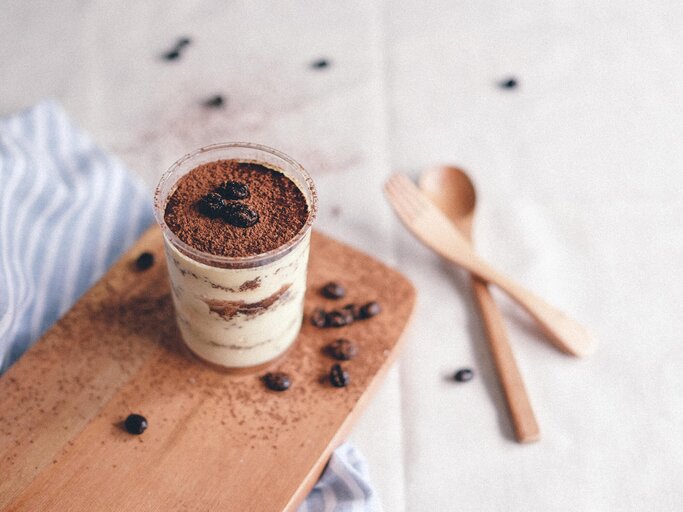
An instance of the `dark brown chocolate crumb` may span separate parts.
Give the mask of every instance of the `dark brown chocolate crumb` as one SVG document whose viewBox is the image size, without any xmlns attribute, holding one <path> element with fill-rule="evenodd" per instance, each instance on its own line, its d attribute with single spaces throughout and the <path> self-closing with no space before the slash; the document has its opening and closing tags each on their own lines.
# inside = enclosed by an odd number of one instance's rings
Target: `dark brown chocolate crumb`
<svg viewBox="0 0 683 512">
<path fill-rule="evenodd" d="M 323 286 L 321 290 L 322 295 L 330 299 L 340 299 L 344 297 L 346 293 L 346 291 L 344 287 L 338 283 L 334 282 L 330 282 Z"/>
<path fill-rule="evenodd" d="M 184 242 L 201 251 L 220 256 L 241 257 L 264 253 L 282 246 L 299 232 L 308 219 L 308 206 L 305 196 L 295 183 L 281 172 L 256 163 L 242 162 L 234 160 L 220 160 L 198 166 L 180 179 L 173 194 L 169 197 L 165 210 L 165 220 L 170 229 Z M 260 221 L 252 226 L 245 228 L 230 225 L 220 218 L 211 219 L 199 213 L 195 205 L 200 199 L 227 181 L 236 181 L 244 184 L 250 189 L 251 197 L 241 202 L 259 214 Z"/>
<path fill-rule="evenodd" d="M 243 183 L 235 181 L 227 181 L 219 186 L 215 191 L 217 193 L 223 198 L 227 200 L 243 200 L 250 197 L 250 192 L 248 186 Z"/>
<path fill-rule="evenodd" d="M 345 338 L 339 338 L 326 346 L 326 353 L 335 359 L 345 361 L 350 360 L 356 356 L 358 352 L 358 346 L 352 341 Z"/>
<path fill-rule="evenodd" d="M 223 96 L 221 95 L 216 95 L 211 97 L 204 101 L 203 105 L 208 108 L 221 108 L 225 105 L 225 100 Z"/>
<path fill-rule="evenodd" d="M 135 261 L 135 266 L 138 270 L 143 271 L 151 268 L 154 264 L 155 259 L 153 254 L 149 252 L 142 252 Z"/>
<path fill-rule="evenodd" d="M 141 415 L 137 414 L 130 414 L 126 419 L 124 423 L 125 429 L 130 433 L 135 435 L 139 435 L 143 433 L 148 427 L 148 423 L 145 417 Z"/>
<path fill-rule="evenodd" d="M 333 364 L 330 370 L 329 379 L 331 384 L 335 387 L 344 387 L 348 385 L 350 381 L 349 374 L 345 371 L 343 369 L 340 364 Z"/>
<path fill-rule="evenodd" d="M 325 327 L 327 320 L 327 315 L 324 310 L 320 308 L 316 308 L 313 312 L 311 316 L 311 323 L 315 326 L 321 328 Z"/>
<path fill-rule="evenodd" d="M 253 226 L 259 222 L 259 214 L 243 203 L 231 202 L 225 205 L 222 212 L 222 218 L 228 223 L 237 227 L 245 228 Z"/>
<path fill-rule="evenodd" d="M 291 380 L 288 374 L 281 372 L 269 372 L 262 377 L 263 381 L 268 388 L 274 391 L 284 391 L 288 389 L 291 385 Z"/>
<path fill-rule="evenodd" d="M 454 380 L 458 382 L 467 382 L 473 379 L 474 375 L 473 369 L 467 368 L 462 368 L 455 372 L 454 376 Z"/>
<path fill-rule="evenodd" d="M 371 318 L 377 315 L 381 312 L 381 307 L 377 301 L 371 301 L 362 306 L 360 310 L 360 319 L 366 319 Z"/>
</svg>

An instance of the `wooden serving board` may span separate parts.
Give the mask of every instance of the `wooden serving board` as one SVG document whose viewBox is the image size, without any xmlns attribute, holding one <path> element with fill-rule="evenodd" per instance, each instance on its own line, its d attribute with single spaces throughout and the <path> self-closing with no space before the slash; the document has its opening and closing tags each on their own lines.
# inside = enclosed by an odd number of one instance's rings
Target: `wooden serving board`
<svg viewBox="0 0 683 512">
<path fill-rule="evenodd" d="M 416 291 L 405 277 L 368 256 L 315 232 L 312 239 L 304 325 L 294 348 L 272 367 L 291 373 L 294 385 L 284 394 L 267 390 L 258 377 L 265 371 L 237 375 L 218 372 L 185 356 L 174 321 L 160 231 L 152 227 L 122 259 L 37 343 L 0 380 L 0 510 L 139 511 L 203 510 L 268 511 L 295 510 L 316 482 L 334 448 L 340 444 L 395 357 L 397 346 L 413 309 Z M 347 286 L 348 296 L 342 303 L 378 300 L 384 308 L 379 316 L 338 329 L 317 329 L 307 319 L 314 307 L 331 308 L 340 304 L 323 298 L 317 291 L 328 280 L 336 280 Z M 358 357 L 344 364 L 352 379 L 347 388 L 335 388 L 323 380 L 333 361 L 323 354 L 323 346 L 340 335 L 354 339 L 361 348 Z M 132 411 L 146 416 L 150 427 L 140 436 L 129 435 L 122 427 L 121 422 Z M 132 262 L 142 250 L 154 252 L 157 263 L 147 271 L 136 271 Z"/>
</svg>

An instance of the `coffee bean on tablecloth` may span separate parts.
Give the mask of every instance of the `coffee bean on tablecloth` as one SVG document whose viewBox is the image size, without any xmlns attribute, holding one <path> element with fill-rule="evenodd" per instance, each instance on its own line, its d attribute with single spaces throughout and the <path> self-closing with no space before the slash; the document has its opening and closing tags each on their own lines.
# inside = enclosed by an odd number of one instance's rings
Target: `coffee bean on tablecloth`
<svg viewBox="0 0 683 512">
<path fill-rule="evenodd" d="M 225 98 L 221 95 L 215 95 L 204 101 L 204 106 L 210 108 L 219 108 L 223 107 L 225 103 Z"/>
<path fill-rule="evenodd" d="M 472 369 L 468 368 L 461 368 L 455 372 L 454 376 L 454 380 L 458 382 L 467 382 L 473 379 L 474 373 Z"/>
<path fill-rule="evenodd" d="M 331 64 L 329 60 L 324 58 L 321 58 L 311 62 L 310 67 L 313 69 L 317 70 L 321 70 L 329 67 Z"/>
<path fill-rule="evenodd" d="M 517 80 L 513 77 L 510 77 L 499 82 L 499 87 L 505 89 L 512 89 L 516 88 L 518 84 Z"/>
<path fill-rule="evenodd" d="M 173 48 L 168 51 L 163 55 L 164 59 L 170 61 L 177 60 L 181 57 L 181 53 L 183 49 L 191 43 L 191 39 L 188 37 L 180 37 L 177 41 Z"/>
</svg>

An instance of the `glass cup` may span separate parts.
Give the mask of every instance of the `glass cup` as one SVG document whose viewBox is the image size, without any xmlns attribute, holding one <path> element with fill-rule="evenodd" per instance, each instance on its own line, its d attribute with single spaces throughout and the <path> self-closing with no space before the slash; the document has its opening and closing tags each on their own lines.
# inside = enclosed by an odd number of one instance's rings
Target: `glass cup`
<svg viewBox="0 0 683 512">
<path fill-rule="evenodd" d="M 265 364 L 283 354 L 294 342 L 301 328 L 311 230 L 317 210 L 317 197 L 313 182 L 301 165 L 279 151 L 255 144 L 245 143 L 222 143 L 204 147 L 181 158 L 163 175 L 156 190 L 154 203 L 156 219 L 163 232 L 169 276 L 177 321 L 184 343 L 194 355 L 206 362 L 230 369 L 248 368 Z M 283 245 L 265 253 L 242 257 L 219 256 L 201 251 L 183 242 L 166 224 L 164 217 L 167 200 L 174 191 L 179 179 L 198 166 L 209 162 L 227 159 L 260 164 L 283 173 L 297 185 L 306 198 L 309 212 L 305 224 L 295 236 Z"/>
</svg>

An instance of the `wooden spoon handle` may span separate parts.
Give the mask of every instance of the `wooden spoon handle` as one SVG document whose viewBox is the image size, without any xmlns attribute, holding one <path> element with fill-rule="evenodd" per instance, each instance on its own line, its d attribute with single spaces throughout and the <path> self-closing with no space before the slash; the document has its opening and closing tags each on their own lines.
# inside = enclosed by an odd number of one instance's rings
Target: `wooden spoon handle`
<svg viewBox="0 0 683 512">
<path fill-rule="evenodd" d="M 502 316 L 490 293 L 487 284 L 478 278 L 473 276 L 472 281 L 473 294 L 480 310 L 489 346 L 497 372 L 499 382 L 505 397 L 517 441 L 521 443 L 529 443 L 537 441 L 540 437 L 540 431 L 533 411 L 506 334 Z"/>
<path fill-rule="evenodd" d="M 578 356 L 587 356 L 594 352 L 597 346 L 597 340 L 581 325 L 528 290 L 480 260 L 469 270 L 483 279 L 498 286 L 525 308 L 535 320 L 547 338 L 559 349 L 568 354 Z"/>
<path fill-rule="evenodd" d="M 415 232 L 419 238 L 444 258 L 463 267 L 483 280 L 496 285 L 521 305 L 534 318 L 545 335 L 560 351 L 577 356 L 587 356 L 594 352 L 597 346 L 597 340 L 581 325 L 502 273 L 496 270 L 483 260 L 475 251 L 473 247 L 449 221 L 435 223 L 427 236 L 425 236 L 426 230 Z"/>
</svg>

